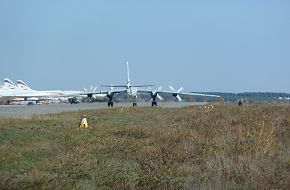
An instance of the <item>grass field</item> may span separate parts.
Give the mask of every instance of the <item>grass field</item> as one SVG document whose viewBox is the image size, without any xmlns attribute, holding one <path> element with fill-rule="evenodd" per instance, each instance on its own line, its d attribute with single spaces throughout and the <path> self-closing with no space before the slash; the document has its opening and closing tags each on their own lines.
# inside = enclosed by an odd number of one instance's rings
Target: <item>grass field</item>
<svg viewBox="0 0 290 190">
<path fill-rule="evenodd" d="M 233 105 L 215 105 L 213 109 L 200 108 L 199 106 L 182 108 L 128 108 L 123 110 L 117 109 L 90 110 L 49 115 L 28 117 L 15 119 L 0 118 L 0 127 L 1 155 L 0 162 L 0 189 L 290 189 L 290 105 L 245 105 L 241 107 Z M 77 128 L 82 114 L 86 114 L 90 127 L 86 129 Z"/>
</svg>

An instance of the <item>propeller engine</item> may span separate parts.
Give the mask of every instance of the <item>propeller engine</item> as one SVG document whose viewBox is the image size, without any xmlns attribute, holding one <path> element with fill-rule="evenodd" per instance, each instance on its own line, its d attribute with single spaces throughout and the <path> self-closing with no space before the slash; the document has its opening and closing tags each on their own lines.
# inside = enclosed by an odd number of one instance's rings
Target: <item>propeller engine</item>
<svg viewBox="0 0 290 190">
<path fill-rule="evenodd" d="M 113 100 L 114 92 L 113 85 L 111 85 L 110 88 L 111 89 L 107 91 L 107 98 L 109 99 L 108 103 L 108 107 L 113 107 Z"/>
<path fill-rule="evenodd" d="M 162 101 L 163 99 L 163 97 L 159 95 L 160 91 L 161 93 L 162 87 L 160 87 L 156 90 L 151 92 L 152 104 L 152 106 L 157 106 L 157 101 L 156 100 L 157 98 Z"/>
<path fill-rule="evenodd" d="M 159 100 L 163 100 L 163 97 L 158 94 L 161 92 L 162 88 L 163 87 L 159 87 L 157 90 L 153 91 L 152 90 L 151 97 L 153 100 L 156 100 L 157 97 Z"/>
<path fill-rule="evenodd" d="M 179 93 L 181 93 L 183 89 L 183 87 L 181 87 L 176 91 L 173 86 L 169 86 L 169 87 L 173 92 L 172 91 L 173 94 L 172 95 L 177 98 L 179 102 L 182 102 L 182 100 L 180 96 L 179 97 Z"/>
<path fill-rule="evenodd" d="M 96 92 L 97 88 L 97 86 L 93 87 L 92 85 L 89 90 L 86 88 L 84 88 L 84 90 L 87 95 L 88 98 L 89 96 L 90 100 L 92 98 L 94 93 Z"/>
</svg>

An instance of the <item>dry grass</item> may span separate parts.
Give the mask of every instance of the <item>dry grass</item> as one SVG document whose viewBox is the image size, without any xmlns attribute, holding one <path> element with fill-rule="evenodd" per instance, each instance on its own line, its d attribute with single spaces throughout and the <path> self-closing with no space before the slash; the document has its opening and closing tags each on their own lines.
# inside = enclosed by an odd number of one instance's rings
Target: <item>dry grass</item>
<svg viewBox="0 0 290 190">
<path fill-rule="evenodd" d="M 269 105 L 247 105 L 240 107 L 229 105 L 218 105 L 211 109 L 205 109 L 197 106 L 178 109 L 148 108 L 126 109 L 122 112 L 118 109 L 90 110 L 79 112 L 72 112 L 53 115 L 38 116 L 15 119 L 0 119 L 1 140 L 0 179 L 1 189 L 290 189 L 290 107 L 281 105 L 277 106 Z M 90 128 L 86 129 L 77 128 L 80 118 L 83 113 L 87 115 Z"/>
</svg>

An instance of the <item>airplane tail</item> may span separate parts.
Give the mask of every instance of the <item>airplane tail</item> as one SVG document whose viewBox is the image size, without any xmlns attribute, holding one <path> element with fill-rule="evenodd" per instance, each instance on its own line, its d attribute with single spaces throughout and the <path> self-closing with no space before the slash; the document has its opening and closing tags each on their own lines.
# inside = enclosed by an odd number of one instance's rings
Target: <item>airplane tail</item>
<svg viewBox="0 0 290 190">
<path fill-rule="evenodd" d="M 154 85 L 131 85 L 130 74 L 129 68 L 129 64 L 127 60 L 127 88 L 130 87 L 150 87 Z"/>
<path fill-rule="evenodd" d="M 128 88 L 126 89 L 133 87 L 150 87 L 154 85 L 131 85 L 130 74 L 129 68 L 129 64 L 127 61 L 127 84 L 125 85 L 102 85 L 102 87 L 117 87 L 117 88 L 119 87 L 124 88 Z"/>
<path fill-rule="evenodd" d="M 17 87 L 18 87 L 24 90 L 31 90 L 31 89 L 25 82 L 21 80 L 17 80 Z"/>
<path fill-rule="evenodd" d="M 131 86 L 130 76 L 129 69 L 129 64 L 127 60 L 127 86 Z"/>
<path fill-rule="evenodd" d="M 6 78 L 4 80 L 3 87 L 10 89 L 15 89 L 16 87 L 16 86 L 10 79 Z"/>
</svg>

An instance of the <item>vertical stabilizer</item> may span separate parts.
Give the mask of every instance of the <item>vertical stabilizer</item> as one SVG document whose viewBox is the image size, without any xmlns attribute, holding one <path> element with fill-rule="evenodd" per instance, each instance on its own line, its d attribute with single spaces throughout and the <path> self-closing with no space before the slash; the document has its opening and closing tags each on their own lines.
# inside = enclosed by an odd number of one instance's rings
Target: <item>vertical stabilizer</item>
<svg viewBox="0 0 290 190">
<path fill-rule="evenodd" d="M 31 90 L 31 89 L 26 83 L 21 80 L 17 80 L 17 85 L 20 89 L 27 90 Z"/>
<path fill-rule="evenodd" d="M 6 78 L 4 80 L 4 86 L 7 88 L 11 89 L 15 89 L 16 87 L 16 86 L 10 79 Z"/>
<path fill-rule="evenodd" d="M 131 86 L 130 77 L 129 68 L 129 64 L 127 60 L 127 85 L 128 87 Z"/>
</svg>

